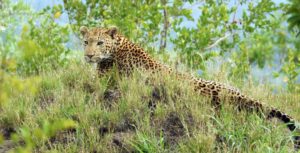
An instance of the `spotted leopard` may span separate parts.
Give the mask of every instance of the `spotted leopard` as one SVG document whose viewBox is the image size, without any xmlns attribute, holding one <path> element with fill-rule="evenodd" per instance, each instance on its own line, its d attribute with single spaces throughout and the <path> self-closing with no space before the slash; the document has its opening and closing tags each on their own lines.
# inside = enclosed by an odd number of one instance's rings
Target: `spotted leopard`
<svg viewBox="0 0 300 153">
<path fill-rule="evenodd" d="M 226 85 L 212 81 L 208 81 L 203 79 L 194 77 L 186 74 L 175 72 L 170 68 L 156 61 L 148 55 L 144 49 L 130 41 L 124 36 L 118 32 L 116 28 L 88 28 L 84 26 L 80 28 L 80 32 L 83 38 L 85 54 L 84 56 L 86 61 L 92 63 L 97 63 L 98 67 L 99 73 L 104 73 L 110 69 L 115 64 L 120 73 L 130 74 L 134 69 L 140 69 L 155 72 L 163 71 L 169 73 L 175 73 L 179 78 L 189 82 L 193 85 L 195 91 L 203 95 L 210 97 L 214 106 L 219 107 L 222 92 L 226 92 L 226 97 L 240 109 L 251 111 L 259 112 L 268 118 L 277 118 L 285 123 L 290 131 L 294 131 L 297 129 L 295 120 L 292 117 L 273 107 L 267 106 L 260 102 L 244 95 L 236 89 Z M 300 136 L 293 136 L 295 149 L 300 150 Z"/>
</svg>

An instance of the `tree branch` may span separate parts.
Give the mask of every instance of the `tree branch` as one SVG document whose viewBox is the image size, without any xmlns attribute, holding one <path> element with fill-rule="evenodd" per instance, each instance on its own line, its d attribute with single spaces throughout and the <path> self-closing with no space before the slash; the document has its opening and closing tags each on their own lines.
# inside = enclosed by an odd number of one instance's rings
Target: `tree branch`
<svg viewBox="0 0 300 153">
<path fill-rule="evenodd" d="M 216 46 L 221 42 L 228 38 L 229 36 L 233 35 L 233 33 L 231 34 L 227 34 L 223 37 L 219 38 L 219 39 L 209 46 L 203 49 L 206 50 L 210 49 Z"/>
<path fill-rule="evenodd" d="M 163 14 L 164 19 L 163 28 L 161 32 L 161 36 L 160 45 L 160 51 L 162 51 L 166 48 L 167 42 L 167 34 L 169 26 L 168 15 L 167 9 L 166 6 L 166 1 L 162 0 L 161 3 L 164 5 Z"/>
</svg>

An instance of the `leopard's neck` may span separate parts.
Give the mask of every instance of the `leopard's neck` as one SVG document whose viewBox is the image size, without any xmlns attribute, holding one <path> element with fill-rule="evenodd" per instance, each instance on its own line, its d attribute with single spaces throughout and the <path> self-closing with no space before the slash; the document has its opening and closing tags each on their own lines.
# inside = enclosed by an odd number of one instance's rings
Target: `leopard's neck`
<svg viewBox="0 0 300 153">
<path fill-rule="evenodd" d="M 150 71 L 154 72 L 161 71 L 165 71 L 171 74 L 172 70 L 172 69 L 154 60 L 143 48 L 136 44 L 130 41 L 124 37 L 119 38 L 121 46 L 120 44 L 117 49 L 117 53 L 115 59 L 117 65 L 121 68 L 126 71 L 133 71 L 134 68 Z"/>
</svg>

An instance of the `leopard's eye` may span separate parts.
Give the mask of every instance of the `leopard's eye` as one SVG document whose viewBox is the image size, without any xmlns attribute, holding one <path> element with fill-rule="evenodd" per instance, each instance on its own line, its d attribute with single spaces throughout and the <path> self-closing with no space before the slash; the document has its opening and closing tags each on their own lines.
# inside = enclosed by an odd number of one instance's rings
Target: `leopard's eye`
<svg viewBox="0 0 300 153">
<path fill-rule="evenodd" d="M 97 45 L 101 45 L 105 42 L 102 41 L 99 41 L 98 40 Z"/>
<path fill-rule="evenodd" d="M 88 41 L 84 41 L 84 44 L 87 45 L 88 45 Z"/>
</svg>

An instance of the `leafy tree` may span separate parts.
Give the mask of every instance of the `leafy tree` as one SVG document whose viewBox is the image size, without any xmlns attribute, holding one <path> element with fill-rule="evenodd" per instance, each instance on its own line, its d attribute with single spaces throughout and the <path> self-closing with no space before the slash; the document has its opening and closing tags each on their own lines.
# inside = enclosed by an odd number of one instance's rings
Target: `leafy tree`
<svg viewBox="0 0 300 153">
<path fill-rule="evenodd" d="M 65 1 L 64 2 L 65 11 L 68 13 L 70 22 L 75 30 L 81 25 L 98 26 L 109 26 L 114 25 L 118 27 L 124 34 L 142 45 L 150 46 L 150 51 L 157 51 L 158 54 L 162 50 L 174 50 L 170 53 L 176 53 L 179 63 L 183 63 L 192 68 L 200 69 L 206 72 L 207 62 L 213 61 L 221 56 L 224 60 L 218 63 L 228 63 L 232 66 L 228 69 L 230 75 L 239 78 L 248 76 L 251 71 L 252 67 L 256 65 L 262 69 L 267 65 L 272 66 L 276 65 L 273 60 L 280 55 L 280 61 L 284 61 L 278 72 L 288 78 L 288 83 L 293 85 L 298 76 L 298 66 L 295 66 L 294 70 L 287 71 L 286 65 L 292 61 L 297 65 L 297 60 L 290 60 L 286 57 L 297 59 L 298 54 L 294 47 L 296 46 L 297 42 L 287 34 L 287 28 L 284 24 L 286 16 L 279 15 L 286 6 L 283 4 L 277 4 L 270 0 L 248 1 L 234 1 L 230 0 L 222 1 L 213 1 L 209 0 L 203 1 L 192 0 L 188 1 L 181 1 L 177 0 L 173 1 L 164 0 L 158 1 L 153 0 L 139 1 L 88 1 L 84 2 L 76 1 Z M 296 3 L 290 6 L 290 12 L 296 12 L 298 8 Z M 287 53 L 283 46 L 290 46 Z M 194 24 L 185 27 L 184 22 Z M 192 6 L 198 6 L 198 9 L 191 9 Z M 198 11 L 199 17 L 192 16 L 192 14 L 197 14 Z"/>
<path fill-rule="evenodd" d="M 69 40 L 69 25 L 62 26 L 55 22 L 56 18 L 60 15 L 56 13 L 61 11 L 62 7 L 55 7 L 53 8 L 47 7 L 40 12 L 31 16 L 28 21 L 28 24 L 23 26 L 21 36 L 21 40 L 17 43 L 20 50 L 20 60 L 19 67 L 23 67 L 21 69 L 28 73 L 37 73 L 44 70 L 56 68 L 65 64 L 66 62 L 66 58 L 70 50 L 66 46 L 66 44 Z"/>
<path fill-rule="evenodd" d="M 182 18 L 187 18 L 192 19 L 191 14 L 192 13 L 189 9 L 183 8 L 184 2 L 180 0 L 176 0 L 172 2 L 165 0 L 157 1 L 159 0 L 127 1 L 109 1 L 111 0 L 95 1 L 87 0 L 86 2 L 74 1 L 70 1 L 64 0 L 64 6 L 69 17 L 70 23 L 74 25 L 74 29 L 77 30 L 80 25 L 101 26 L 116 26 L 127 36 L 143 44 L 142 42 L 147 42 L 147 44 L 156 44 L 160 41 L 160 50 L 164 50 L 167 46 L 168 38 L 171 28 L 174 24 L 171 24 Z"/>
<path fill-rule="evenodd" d="M 300 6 L 299 8 L 300 4 L 300 0 L 290 0 L 290 4 L 287 7 L 286 15 L 287 14 L 289 16 L 287 21 L 289 22 L 289 29 L 292 30 L 295 28 L 298 28 L 296 29 L 300 30 Z M 297 35 L 299 35 L 300 33 L 300 31 L 299 31 Z"/>
<path fill-rule="evenodd" d="M 19 40 L 19 36 L 16 34 L 18 30 L 18 29 L 25 21 L 25 16 L 31 12 L 30 7 L 21 2 L 13 3 L 9 0 L 4 0 L 0 2 L 0 69 L 2 69 L 8 72 L 15 72 L 17 68 L 17 57 L 15 53 L 17 46 L 17 41 Z"/>
</svg>

